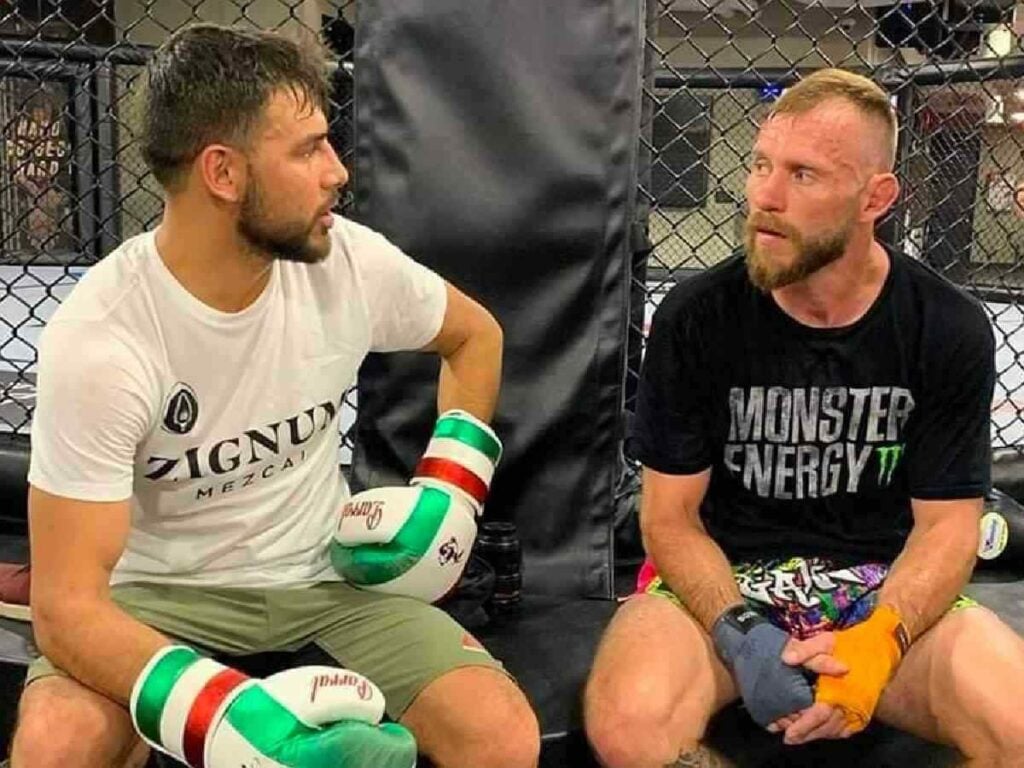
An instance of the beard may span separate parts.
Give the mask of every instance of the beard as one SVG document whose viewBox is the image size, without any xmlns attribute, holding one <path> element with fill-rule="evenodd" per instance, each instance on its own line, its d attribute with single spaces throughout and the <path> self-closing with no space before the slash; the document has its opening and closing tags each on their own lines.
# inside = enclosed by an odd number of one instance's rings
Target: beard
<svg viewBox="0 0 1024 768">
<path fill-rule="evenodd" d="M 745 227 L 746 260 L 748 275 L 752 283 L 762 291 L 767 292 L 801 281 L 835 261 L 843 255 L 852 233 L 853 221 L 849 217 L 835 229 L 806 239 L 798 230 L 767 213 L 755 212 L 749 215 Z M 765 248 L 758 248 L 756 236 L 758 227 L 766 228 L 784 235 L 793 248 L 794 254 L 793 260 L 787 265 L 777 265 Z"/>
<path fill-rule="evenodd" d="M 254 175 L 250 180 L 243 199 L 237 225 L 238 233 L 249 246 L 273 259 L 310 264 L 321 262 L 328 255 L 330 247 L 329 239 L 319 244 L 312 239 L 313 229 L 319 225 L 319 216 L 311 223 L 294 221 L 284 222 L 273 221 L 269 214 L 263 189 Z"/>
</svg>

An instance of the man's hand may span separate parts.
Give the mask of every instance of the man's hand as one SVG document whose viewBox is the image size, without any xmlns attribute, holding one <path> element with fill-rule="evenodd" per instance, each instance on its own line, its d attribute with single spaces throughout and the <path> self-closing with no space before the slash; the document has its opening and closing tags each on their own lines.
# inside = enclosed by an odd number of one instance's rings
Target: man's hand
<svg viewBox="0 0 1024 768">
<path fill-rule="evenodd" d="M 821 738 L 844 738 L 865 728 L 909 642 L 898 613 L 889 605 L 881 605 L 864 622 L 839 632 L 824 632 L 802 643 L 797 641 L 781 655 L 787 663 L 805 665 L 822 656 L 847 669 L 839 674 L 836 667 L 819 666 L 818 674 L 823 675 L 815 686 L 814 706 L 806 709 L 794 718 L 779 718 L 769 730 L 785 730 L 785 743 L 798 744 Z"/>
<path fill-rule="evenodd" d="M 845 715 L 842 709 L 833 705 L 821 702 L 817 702 L 793 717 L 780 719 L 781 729 L 784 733 L 784 743 L 788 745 L 798 745 L 821 739 L 841 739 L 852 735 L 855 731 L 846 724 Z"/>
<path fill-rule="evenodd" d="M 754 721 L 765 728 L 780 718 L 810 707 L 813 702 L 813 688 L 804 673 L 783 661 L 782 653 L 789 639 L 787 634 L 755 611 L 743 605 L 737 605 L 727 610 L 715 621 L 711 633 L 715 648 L 726 667 L 732 672 L 745 707 Z"/>
<path fill-rule="evenodd" d="M 321 768 L 328 765 L 356 768 L 412 768 L 416 760 L 416 743 L 411 733 L 399 724 L 380 722 L 384 712 L 384 697 L 375 684 L 357 673 L 335 667 L 313 666 L 290 669 L 262 680 L 253 679 L 182 646 L 165 646 L 153 656 L 134 685 L 130 701 L 130 714 L 137 731 L 149 744 L 194 768 L 223 768 L 269 764 L 291 768 Z"/>
<path fill-rule="evenodd" d="M 334 570 L 352 585 L 368 590 L 414 597 L 427 602 L 438 601 L 455 587 L 465 566 L 477 532 L 474 511 L 465 501 L 442 490 L 430 487 L 379 487 L 355 494 L 343 506 L 329 551 Z"/>
<path fill-rule="evenodd" d="M 477 532 L 476 517 L 481 514 L 502 449 L 500 440 L 489 426 L 465 411 L 453 410 L 440 415 L 424 457 L 419 461 L 409 487 L 373 488 L 352 496 L 342 509 L 330 549 L 331 564 L 346 581 L 361 588 L 412 597 L 434 603 L 454 590 L 468 561 Z"/>
<path fill-rule="evenodd" d="M 911 642 L 897 610 L 888 604 L 878 606 L 866 620 L 835 633 L 833 654 L 849 666 L 849 672 L 841 677 L 826 677 L 817 682 L 815 702 L 830 704 L 842 710 L 846 724 L 854 732 L 863 730 L 870 720 L 883 690 L 890 680 Z"/>
<path fill-rule="evenodd" d="M 767 727 L 773 733 L 785 732 L 784 740 L 786 744 L 795 745 L 819 739 L 845 738 L 853 732 L 847 729 L 842 710 L 830 704 L 818 702 L 809 707 L 778 720 Z M 790 639 L 782 654 L 783 661 L 790 665 L 801 666 L 818 675 L 841 677 L 848 671 L 848 666 L 833 656 L 835 637 L 833 632 L 825 632 L 806 640 Z"/>
</svg>

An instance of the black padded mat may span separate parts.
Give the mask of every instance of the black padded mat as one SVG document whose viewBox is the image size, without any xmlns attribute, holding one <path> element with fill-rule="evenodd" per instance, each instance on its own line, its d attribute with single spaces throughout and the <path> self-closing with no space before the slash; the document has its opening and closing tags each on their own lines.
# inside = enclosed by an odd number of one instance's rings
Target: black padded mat
<svg viewBox="0 0 1024 768">
<path fill-rule="evenodd" d="M 28 562 L 29 556 L 29 552 L 28 541 L 26 537 L 19 535 L 0 534 L 0 562 Z"/>
<path fill-rule="evenodd" d="M 524 582 L 531 593 L 605 597 L 610 595 L 613 479 L 621 462 L 619 440 L 629 282 L 643 67 L 643 6 L 635 0 L 521 0 L 511 2 L 360 0 L 355 39 L 355 216 L 485 305 L 503 325 L 505 341 L 501 397 L 492 423 L 505 445 L 488 504 L 488 519 L 516 522 L 525 556 Z M 404 483 L 422 452 L 436 417 L 437 358 L 413 354 L 369 355 L 360 368 L 353 474 L 355 488 Z"/>
<path fill-rule="evenodd" d="M 1020 634 L 1024 637 L 1024 578 L 1005 574 L 998 574 L 990 576 L 983 574 L 977 574 L 973 583 L 968 586 L 966 593 L 994 611 Z"/>
<path fill-rule="evenodd" d="M 518 680 L 539 715 L 542 732 L 552 739 L 577 727 L 581 719 L 581 702 L 582 690 L 592 662 L 600 636 L 615 610 L 616 602 L 608 600 L 577 600 L 527 595 L 523 601 L 519 615 L 498 618 L 474 633 Z"/>
</svg>

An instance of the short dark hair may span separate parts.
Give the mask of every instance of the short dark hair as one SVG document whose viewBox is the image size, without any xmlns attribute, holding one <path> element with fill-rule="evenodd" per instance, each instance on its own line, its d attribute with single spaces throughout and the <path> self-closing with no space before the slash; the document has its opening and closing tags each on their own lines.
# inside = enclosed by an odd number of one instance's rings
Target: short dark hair
<svg viewBox="0 0 1024 768">
<path fill-rule="evenodd" d="M 164 189 L 175 190 L 187 165 L 210 143 L 245 144 L 273 94 L 282 88 L 291 89 L 300 104 L 328 112 L 329 90 L 324 49 L 314 38 L 300 44 L 274 32 L 242 29 L 206 23 L 187 26 L 173 33 L 156 51 L 148 62 L 142 105 L 141 153 L 147 166 Z"/>
</svg>

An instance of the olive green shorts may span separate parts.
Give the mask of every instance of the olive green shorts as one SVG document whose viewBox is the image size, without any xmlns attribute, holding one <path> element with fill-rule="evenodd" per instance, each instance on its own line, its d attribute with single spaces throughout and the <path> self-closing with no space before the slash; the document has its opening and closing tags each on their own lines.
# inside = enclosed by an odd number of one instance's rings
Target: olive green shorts
<svg viewBox="0 0 1024 768">
<path fill-rule="evenodd" d="M 339 582 L 323 582 L 309 587 L 284 589 L 204 588 L 154 584 L 129 584 L 112 587 L 112 597 L 128 614 L 179 642 L 215 656 L 223 663 L 231 665 L 231 657 L 274 651 L 297 651 L 313 643 L 342 666 L 368 677 L 384 692 L 388 715 L 397 721 L 418 694 L 432 681 L 455 668 L 471 666 L 489 667 L 507 673 L 476 639 L 442 610 L 414 599 L 364 591 Z M 41 656 L 29 668 L 25 685 L 48 675 L 65 674 Z"/>
</svg>

